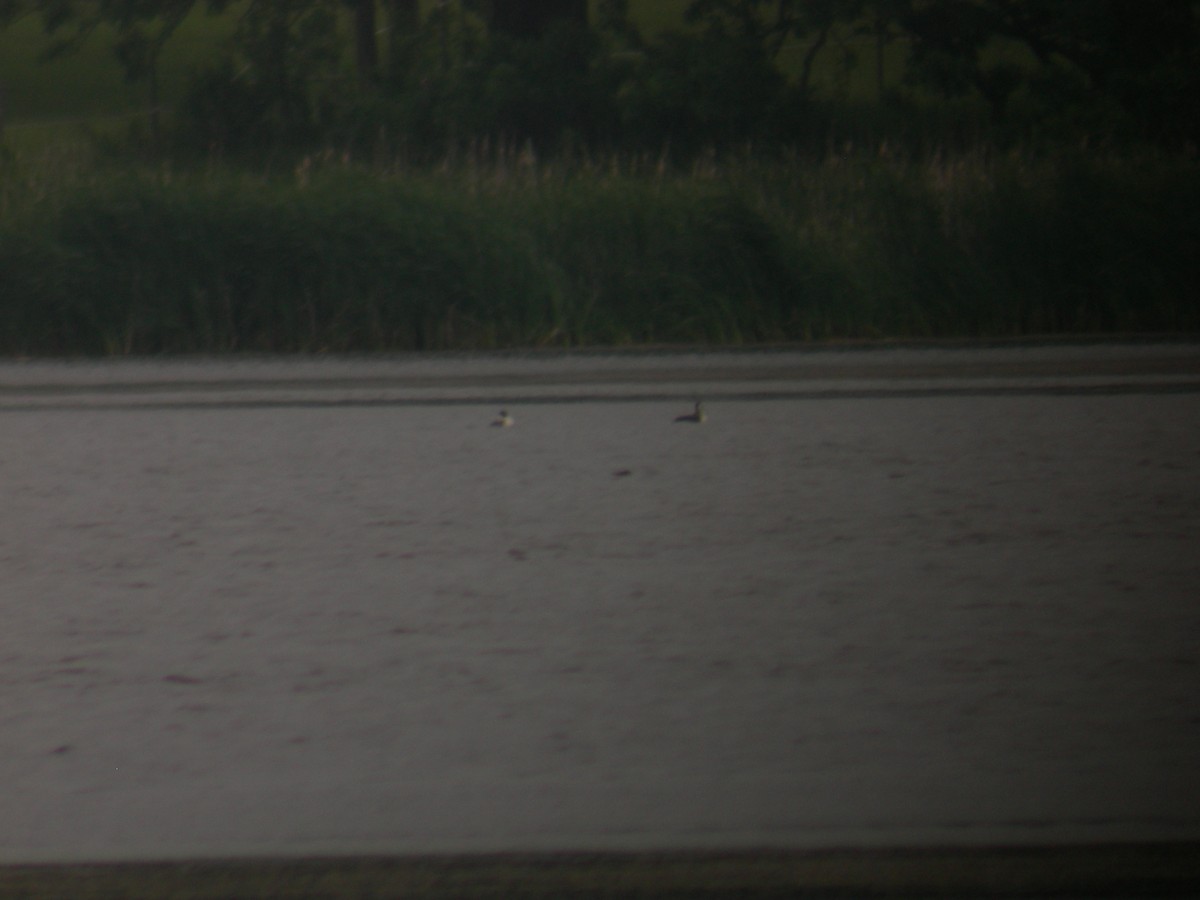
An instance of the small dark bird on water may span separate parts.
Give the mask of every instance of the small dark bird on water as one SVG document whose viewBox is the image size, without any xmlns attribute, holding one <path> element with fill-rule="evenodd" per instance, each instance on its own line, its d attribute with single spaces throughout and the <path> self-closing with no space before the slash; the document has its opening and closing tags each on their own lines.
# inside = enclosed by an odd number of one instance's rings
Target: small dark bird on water
<svg viewBox="0 0 1200 900">
<path fill-rule="evenodd" d="M 507 410 L 501 410 L 498 417 L 491 423 L 492 427 L 509 427 L 514 424 L 514 420 Z"/>
<path fill-rule="evenodd" d="M 679 416 L 675 418 L 675 422 L 700 424 L 705 422 L 707 418 L 703 405 L 701 401 L 696 401 L 693 413 Z"/>
</svg>

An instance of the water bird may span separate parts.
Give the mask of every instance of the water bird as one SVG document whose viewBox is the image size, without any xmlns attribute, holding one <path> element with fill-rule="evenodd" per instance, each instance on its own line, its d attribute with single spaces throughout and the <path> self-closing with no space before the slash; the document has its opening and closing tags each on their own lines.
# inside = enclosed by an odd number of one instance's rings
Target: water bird
<svg viewBox="0 0 1200 900">
<path fill-rule="evenodd" d="M 693 412 L 689 414 L 677 416 L 674 421 L 679 422 L 699 424 L 705 422 L 707 417 L 702 401 L 696 401 Z"/>
<path fill-rule="evenodd" d="M 507 410 L 500 410 L 498 417 L 491 423 L 492 427 L 509 427 L 514 424 L 514 420 Z"/>
</svg>

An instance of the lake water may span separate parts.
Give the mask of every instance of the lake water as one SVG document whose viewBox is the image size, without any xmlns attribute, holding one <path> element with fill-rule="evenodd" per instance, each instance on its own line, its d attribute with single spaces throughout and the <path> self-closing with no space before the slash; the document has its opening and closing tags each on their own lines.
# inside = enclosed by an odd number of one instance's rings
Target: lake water
<svg viewBox="0 0 1200 900">
<path fill-rule="evenodd" d="M 1169 344 L 755 353 L 73 363 L 15 362 L 0 365 L 0 785 L 0 860 L 455 850 L 868 845 L 1200 838 L 1200 346 Z M 698 426 L 673 421 L 704 396 L 710 421 Z M 501 404 L 514 414 L 513 428 L 489 426 Z"/>
</svg>

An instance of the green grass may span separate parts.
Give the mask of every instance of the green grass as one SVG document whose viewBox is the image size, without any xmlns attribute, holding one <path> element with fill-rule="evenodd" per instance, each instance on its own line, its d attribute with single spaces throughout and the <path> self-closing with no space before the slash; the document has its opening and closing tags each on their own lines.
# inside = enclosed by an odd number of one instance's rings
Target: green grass
<svg viewBox="0 0 1200 900">
<path fill-rule="evenodd" d="M 452 195 L 431 193 L 429 186 L 394 183 L 384 186 L 358 176 L 329 177 L 306 187 L 223 174 L 219 176 L 168 178 L 129 175 L 82 184 L 63 195 L 55 213 L 25 220 L 25 226 L 5 236 L 0 266 L 10 327 L 9 349 L 20 352 L 106 353 L 336 350 L 522 343 L 530 338 L 518 320 L 491 314 L 498 304 L 514 305 L 510 292 L 520 292 L 522 304 L 537 290 L 526 271 L 528 254 L 510 248 L 513 240 Z"/>
<path fill-rule="evenodd" d="M 152 168 L 105 170 L 82 158 L 10 158 L 0 176 L 0 353 L 73 354 L 371 351 L 680 343 L 727 344 L 839 338 L 1019 336 L 1037 334 L 1200 330 L 1195 247 L 1200 236 L 1200 171 L 1189 159 L 965 156 L 917 162 L 866 155 L 705 163 L 686 173 L 660 170 L 651 158 L 540 164 L 517 155 L 461 160 L 436 169 L 359 165 L 333 157 L 304 160 L 293 172 L 254 175 L 220 167 L 188 172 Z"/>
</svg>

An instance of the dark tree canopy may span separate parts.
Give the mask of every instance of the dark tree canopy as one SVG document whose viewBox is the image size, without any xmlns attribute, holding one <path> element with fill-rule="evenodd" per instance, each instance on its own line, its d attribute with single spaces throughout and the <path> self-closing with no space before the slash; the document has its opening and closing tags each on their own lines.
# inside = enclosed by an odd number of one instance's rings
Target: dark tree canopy
<svg viewBox="0 0 1200 900">
<path fill-rule="evenodd" d="M 903 130 L 914 109 L 931 110 L 949 99 L 984 123 L 974 135 L 1139 140 L 1188 147 L 1200 142 L 1200 1 L 1186 0 L 686 0 L 679 27 L 643 36 L 632 23 L 627 0 L 293 0 L 0 0 L 0 27 L 22 15 L 37 18 L 48 35 L 48 55 L 70 51 L 94 33 L 107 35 L 128 79 L 146 86 L 154 132 L 158 125 L 160 64 L 169 57 L 169 41 L 187 17 L 200 10 L 235 17 L 234 39 L 215 51 L 174 118 L 205 120 L 200 130 L 218 144 L 249 128 L 253 145 L 268 134 L 331 142 L 390 134 L 430 146 L 493 139 L 555 144 L 690 148 L 767 141 L 832 145 L 834 127 L 852 130 L 864 104 L 831 83 L 857 66 L 872 70 L 876 111 Z M 905 77 L 885 76 L 885 56 L 897 59 Z"/>
<path fill-rule="evenodd" d="M 588 0 L 492 0 L 490 23 L 492 28 L 498 32 L 517 38 L 531 39 L 543 36 L 550 27 L 561 22 L 569 22 L 584 27 L 588 24 Z"/>
</svg>

